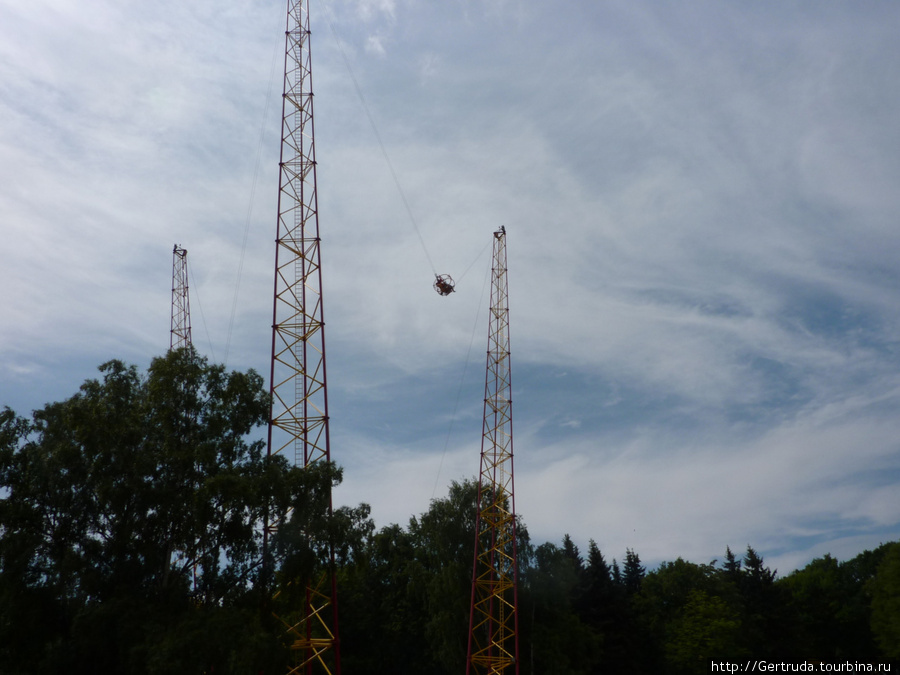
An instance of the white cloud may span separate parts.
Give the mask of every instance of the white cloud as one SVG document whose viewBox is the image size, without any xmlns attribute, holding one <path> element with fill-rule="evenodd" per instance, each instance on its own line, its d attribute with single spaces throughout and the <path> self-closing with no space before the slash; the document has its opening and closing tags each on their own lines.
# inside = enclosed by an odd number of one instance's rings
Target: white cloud
<svg viewBox="0 0 900 675">
<path fill-rule="evenodd" d="M 367 53 L 379 56 L 386 56 L 386 50 L 384 45 L 384 41 L 382 37 L 372 35 L 367 39 L 365 48 Z"/>
<path fill-rule="evenodd" d="M 631 545 L 645 558 L 721 556 L 726 544 L 771 550 L 784 567 L 833 543 L 843 551 L 897 530 L 895 464 L 897 289 L 897 122 L 900 12 L 885 5 L 850 9 L 701 4 L 690 8 L 619 2 L 561 7 L 531 2 L 429 3 L 368 0 L 313 14 L 317 153 L 331 383 L 349 408 L 333 422 L 350 445 L 333 454 L 347 469 L 346 501 L 371 500 L 380 522 L 423 511 L 435 488 L 477 471 L 477 410 L 483 354 L 484 284 L 492 230 L 507 227 L 515 398 L 527 416 L 517 421 L 520 507 L 534 534 L 594 538 L 613 557 Z M 0 404 L 61 399 L 111 356 L 143 361 L 167 347 L 171 245 L 186 246 L 215 354 L 237 367 L 267 371 L 284 8 L 260 2 L 136 4 L 99 1 L 86 8 L 56 1 L 0 6 L 0 313 Z M 475 438 L 454 435 L 442 468 L 438 454 L 463 366 L 469 368 L 459 419 L 476 422 Z M 343 60 L 346 54 L 415 219 L 411 223 Z M 442 299 L 431 289 L 434 272 L 453 274 L 459 292 Z M 193 303 L 195 340 L 205 350 L 197 303 Z"/>
<path fill-rule="evenodd" d="M 395 17 L 396 9 L 396 4 L 395 0 L 357 0 L 359 15 L 362 20 L 366 21 L 370 21 L 377 17 L 385 16 L 392 19 Z"/>
<path fill-rule="evenodd" d="M 890 525 L 894 539 L 899 533 L 896 507 L 887 485 L 872 492 L 869 480 L 857 474 L 859 466 L 897 471 L 895 444 L 897 429 L 893 421 L 868 418 L 834 421 L 810 417 L 787 423 L 756 438 L 729 437 L 727 428 L 697 442 L 650 433 L 639 437 L 622 446 L 608 445 L 601 439 L 582 439 L 545 446 L 521 437 L 517 440 L 518 458 L 517 503 L 534 536 L 558 539 L 566 531 L 584 545 L 592 537 L 609 556 L 622 557 L 627 546 L 637 551 L 645 561 L 658 562 L 678 555 L 700 562 L 721 556 L 727 546 L 739 551 L 749 544 L 760 550 L 786 550 L 793 538 L 812 538 L 827 550 L 828 543 L 844 538 L 828 534 L 852 527 L 869 532 L 868 545 L 874 547 Z"/>
</svg>

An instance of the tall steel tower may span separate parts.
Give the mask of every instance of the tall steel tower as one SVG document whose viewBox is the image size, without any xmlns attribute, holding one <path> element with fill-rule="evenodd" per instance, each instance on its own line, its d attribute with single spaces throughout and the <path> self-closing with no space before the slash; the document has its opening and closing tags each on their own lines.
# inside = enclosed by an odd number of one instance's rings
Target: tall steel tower
<svg viewBox="0 0 900 675">
<path fill-rule="evenodd" d="M 288 0 L 286 29 L 281 152 L 276 248 L 270 389 L 272 405 L 268 435 L 268 455 L 283 454 L 294 464 L 306 467 L 317 462 L 330 461 L 319 227 L 318 223 L 309 16 L 308 0 Z M 293 661 L 289 673 L 340 673 L 337 602 L 333 546 L 326 545 L 319 578 L 308 583 L 304 607 L 277 615 L 291 643 Z M 266 522 L 264 549 L 279 523 Z"/>
<path fill-rule="evenodd" d="M 192 345 L 189 299 L 187 260 L 187 250 L 179 247 L 176 243 L 173 249 L 173 271 L 170 346 L 170 351 Z"/>
<path fill-rule="evenodd" d="M 469 636 L 466 673 L 500 674 L 509 671 L 518 674 L 517 557 L 513 464 L 512 415 L 506 243 L 505 227 L 494 232 L 493 251 L 491 305 L 489 324 L 483 429 L 476 525 Z"/>
</svg>

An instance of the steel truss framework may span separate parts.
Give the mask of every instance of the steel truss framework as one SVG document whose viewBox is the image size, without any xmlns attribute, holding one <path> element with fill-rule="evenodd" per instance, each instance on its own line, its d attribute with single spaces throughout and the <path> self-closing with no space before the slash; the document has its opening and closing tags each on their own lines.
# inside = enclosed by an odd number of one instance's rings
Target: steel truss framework
<svg viewBox="0 0 900 675">
<path fill-rule="evenodd" d="M 491 303 L 489 327 L 482 444 L 479 482 L 468 651 L 466 673 L 518 673 L 517 559 L 513 461 L 512 414 L 506 243 L 506 229 L 501 227 L 494 235 L 493 250 Z"/>
<path fill-rule="evenodd" d="M 272 400 L 267 453 L 284 455 L 296 465 L 306 467 L 317 462 L 330 461 L 319 227 L 318 223 L 308 0 L 288 0 L 285 56 L 282 136 L 276 250 L 270 390 Z M 321 576 L 306 587 L 304 607 L 277 616 L 291 644 L 293 659 L 288 673 L 340 673 L 337 606 L 333 548 L 328 545 Z M 266 523 L 264 548 L 280 523 Z"/>
<path fill-rule="evenodd" d="M 173 268 L 170 349 L 175 350 L 192 345 L 189 300 L 189 295 L 187 261 L 187 250 L 179 247 L 176 243 L 173 249 Z"/>
</svg>

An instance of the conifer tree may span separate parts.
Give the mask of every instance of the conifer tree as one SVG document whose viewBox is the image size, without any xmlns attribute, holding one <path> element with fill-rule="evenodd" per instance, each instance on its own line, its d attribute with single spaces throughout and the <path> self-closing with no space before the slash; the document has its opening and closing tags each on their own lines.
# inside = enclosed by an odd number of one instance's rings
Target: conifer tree
<svg viewBox="0 0 900 675">
<path fill-rule="evenodd" d="M 639 591 L 646 572 L 645 568 L 641 564 L 639 555 L 629 548 L 626 551 L 626 558 L 623 571 L 623 578 L 626 591 L 629 595 L 633 595 Z"/>
</svg>

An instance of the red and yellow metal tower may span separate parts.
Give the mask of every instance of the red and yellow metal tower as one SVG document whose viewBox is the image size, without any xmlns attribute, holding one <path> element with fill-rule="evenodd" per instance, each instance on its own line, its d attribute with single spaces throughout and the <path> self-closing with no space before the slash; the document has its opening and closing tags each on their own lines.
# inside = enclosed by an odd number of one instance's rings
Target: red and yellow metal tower
<svg viewBox="0 0 900 675">
<path fill-rule="evenodd" d="M 173 249 L 173 272 L 170 340 L 170 349 L 175 350 L 192 345 L 189 299 L 187 260 L 187 250 L 179 247 L 176 243 Z"/>
<path fill-rule="evenodd" d="M 288 0 L 286 37 L 276 253 L 270 388 L 272 403 L 268 439 L 268 455 L 281 454 L 300 467 L 330 460 L 328 403 L 327 399 L 321 265 L 317 199 L 309 13 L 308 0 Z M 333 546 L 326 544 L 318 578 L 308 582 L 304 607 L 277 614 L 290 641 L 293 658 L 289 673 L 340 673 L 337 602 Z M 280 523 L 266 523 L 266 542 Z"/>
<path fill-rule="evenodd" d="M 491 303 L 489 326 L 483 429 L 476 525 L 469 635 L 466 674 L 485 674 L 518 673 L 517 554 L 514 487 L 511 383 L 506 241 L 505 227 L 494 232 Z"/>
</svg>

